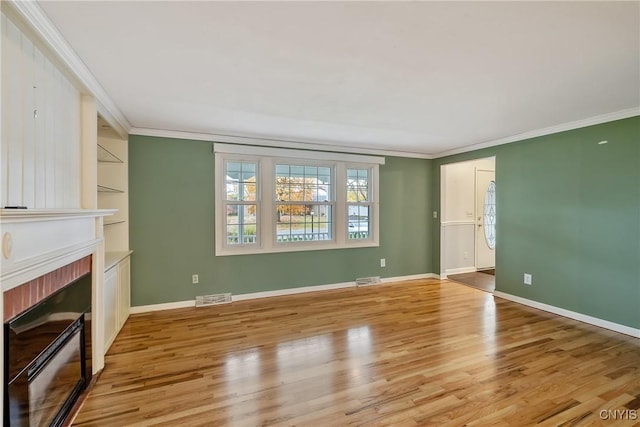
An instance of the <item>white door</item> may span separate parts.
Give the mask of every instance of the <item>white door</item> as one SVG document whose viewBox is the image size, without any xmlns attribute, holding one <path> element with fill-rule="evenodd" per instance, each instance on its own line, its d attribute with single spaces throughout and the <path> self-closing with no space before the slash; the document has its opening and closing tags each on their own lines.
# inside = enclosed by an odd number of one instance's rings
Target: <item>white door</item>
<svg viewBox="0 0 640 427">
<path fill-rule="evenodd" d="M 495 234 L 496 216 L 495 193 L 496 188 L 495 181 L 495 171 L 483 170 L 476 170 L 476 246 L 476 270 L 495 268 Z"/>
</svg>

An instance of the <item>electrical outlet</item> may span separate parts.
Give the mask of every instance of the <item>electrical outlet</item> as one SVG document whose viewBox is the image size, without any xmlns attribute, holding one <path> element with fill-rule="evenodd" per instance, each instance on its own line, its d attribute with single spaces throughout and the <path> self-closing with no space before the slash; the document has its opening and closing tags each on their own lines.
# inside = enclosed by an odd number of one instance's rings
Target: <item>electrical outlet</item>
<svg viewBox="0 0 640 427">
<path fill-rule="evenodd" d="M 192 284 L 198 284 L 199 282 L 199 275 L 197 274 L 193 274 L 192 277 Z"/>
<path fill-rule="evenodd" d="M 386 260 L 385 258 L 381 258 L 380 261 L 380 267 L 386 267 Z"/>
<path fill-rule="evenodd" d="M 464 259 L 468 259 L 468 252 L 466 251 L 463 252 L 463 257 Z"/>
<path fill-rule="evenodd" d="M 532 275 L 530 274 L 524 273 L 524 284 L 527 285 L 532 285 Z"/>
<path fill-rule="evenodd" d="M 436 219 L 438 218 L 438 213 L 437 211 L 433 211 L 433 218 Z"/>
</svg>

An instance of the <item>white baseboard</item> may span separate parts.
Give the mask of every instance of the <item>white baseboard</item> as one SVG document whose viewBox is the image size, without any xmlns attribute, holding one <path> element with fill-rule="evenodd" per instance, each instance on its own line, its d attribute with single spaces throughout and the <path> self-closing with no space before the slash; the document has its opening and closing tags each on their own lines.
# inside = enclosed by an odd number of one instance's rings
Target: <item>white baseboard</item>
<svg viewBox="0 0 640 427">
<path fill-rule="evenodd" d="M 545 311 L 593 325 L 635 337 L 640 339 L 640 329 L 634 328 L 605 320 L 565 309 L 531 300 L 517 296 L 498 291 L 494 291 L 494 296 Z"/>
<path fill-rule="evenodd" d="M 232 301 L 238 301 L 262 298 L 289 295 L 309 292 L 347 288 L 356 286 L 356 282 L 345 282 L 341 283 L 310 286 L 268 291 L 244 294 L 232 295 Z"/>
<path fill-rule="evenodd" d="M 446 276 L 455 274 L 459 274 L 475 272 L 477 271 L 475 267 L 471 266 L 472 267 L 464 267 L 460 268 L 448 269 L 446 271 Z"/>
<path fill-rule="evenodd" d="M 182 301 L 176 302 L 156 304 L 140 306 L 132 306 L 130 309 L 130 314 L 136 314 L 173 309 L 191 307 L 195 307 L 195 298 L 192 300 Z"/>
<path fill-rule="evenodd" d="M 401 276 L 384 278 L 380 278 L 382 283 L 389 283 L 403 281 L 432 278 L 435 279 L 440 279 L 439 275 L 432 273 L 423 273 L 425 274 L 420 274 Z"/>
<path fill-rule="evenodd" d="M 356 281 L 339 283 L 310 286 L 252 293 L 244 294 L 232 295 L 232 301 L 239 301 L 269 297 L 289 295 L 309 292 L 356 287 Z M 194 300 L 130 307 L 130 314 L 136 314 L 173 309 L 191 307 L 195 307 L 195 299 Z M 381 284 L 388 283 L 420 279 L 432 278 L 439 279 L 439 275 L 432 273 L 410 275 L 385 278 L 381 278 Z"/>
</svg>

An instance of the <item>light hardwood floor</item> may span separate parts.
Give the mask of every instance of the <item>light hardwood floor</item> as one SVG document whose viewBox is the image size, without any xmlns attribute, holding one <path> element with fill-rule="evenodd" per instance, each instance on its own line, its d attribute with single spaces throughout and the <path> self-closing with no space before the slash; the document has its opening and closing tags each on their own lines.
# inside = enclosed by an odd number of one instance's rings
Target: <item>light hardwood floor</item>
<svg viewBox="0 0 640 427">
<path fill-rule="evenodd" d="M 444 425 L 522 426 L 527 425 L 640 425 L 640 340 L 506 301 L 487 293 L 448 281 L 421 280 L 238 302 L 222 306 L 182 309 L 131 316 L 107 356 L 105 369 L 74 422 L 77 426 L 161 425 L 166 426 L 228 425 L 232 426 L 285 425 L 316 426 L 373 425 L 415 426 Z M 610 410 L 625 420 L 600 420 L 601 410 Z"/>
<path fill-rule="evenodd" d="M 495 290 L 495 277 L 496 276 L 480 272 L 472 272 L 470 273 L 464 273 L 453 275 L 448 275 L 448 279 L 455 282 L 470 286 L 488 292 L 493 293 Z"/>
</svg>

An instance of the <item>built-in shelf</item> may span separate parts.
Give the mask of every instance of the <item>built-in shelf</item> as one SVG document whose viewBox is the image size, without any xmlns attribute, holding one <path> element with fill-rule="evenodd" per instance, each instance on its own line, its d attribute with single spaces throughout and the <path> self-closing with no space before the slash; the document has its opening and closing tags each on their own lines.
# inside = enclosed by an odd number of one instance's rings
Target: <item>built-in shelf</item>
<svg viewBox="0 0 640 427">
<path fill-rule="evenodd" d="M 119 164 L 125 163 L 121 159 L 99 144 L 97 144 L 97 159 L 99 163 L 121 163 Z"/>
<path fill-rule="evenodd" d="M 97 185 L 97 191 L 103 193 L 124 193 L 124 191 L 119 189 L 114 188 L 102 185 Z"/>
<path fill-rule="evenodd" d="M 101 307 L 103 322 L 103 327 L 104 345 L 103 352 L 107 351 L 124 324 L 130 312 L 130 300 L 131 296 L 130 281 L 131 262 L 129 258 L 130 252 L 129 248 L 128 181 L 128 141 L 117 134 L 105 120 L 98 114 L 97 163 L 97 203 L 100 207 L 114 209 L 114 215 L 102 220 L 103 227 L 101 231 L 104 243 L 104 274 L 102 286 L 104 296 Z"/>
</svg>

